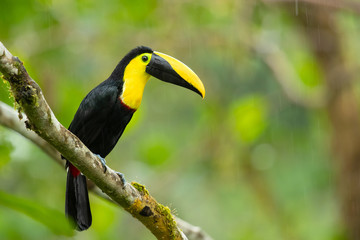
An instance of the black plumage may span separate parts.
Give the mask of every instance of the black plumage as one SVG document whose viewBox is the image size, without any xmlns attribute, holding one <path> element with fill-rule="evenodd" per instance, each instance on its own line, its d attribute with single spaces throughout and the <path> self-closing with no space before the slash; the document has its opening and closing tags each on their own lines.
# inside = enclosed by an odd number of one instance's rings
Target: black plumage
<svg viewBox="0 0 360 240">
<path fill-rule="evenodd" d="M 81 103 L 68 129 L 73 133 L 94 153 L 99 155 L 104 158 L 111 152 L 132 117 L 135 110 L 130 108 L 123 103 L 120 99 L 124 83 L 123 78 L 125 68 L 132 59 L 142 53 L 152 53 L 151 49 L 147 47 L 137 47 L 128 53 L 119 63 L 108 79 L 104 81 L 87 94 Z M 92 220 L 87 190 L 86 179 L 71 163 L 67 162 L 68 168 L 65 209 L 66 215 L 76 223 L 77 230 L 85 230 L 90 227 Z"/>
<path fill-rule="evenodd" d="M 141 46 L 130 51 L 118 64 L 108 79 L 101 83 L 91 91 L 82 101 L 68 129 L 77 136 L 93 153 L 105 158 L 112 150 L 121 136 L 125 128 L 131 119 L 136 109 L 140 104 L 143 91 L 146 83 L 151 75 L 163 81 L 187 88 L 195 92 L 204 98 L 205 90 L 203 84 L 196 74 L 184 64 L 177 60 L 165 54 L 157 52 L 153 52 L 150 48 Z M 75 166 L 67 162 L 68 169 L 65 210 L 68 217 L 74 221 L 78 230 L 85 230 L 90 227 L 92 220 L 87 190 L 86 179 Z"/>
<path fill-rule="evenodd" d="M 121 102 L 119 98 L 123 84 L 122 79 L 115 79 L 110 77 L 110 78 L 100 84 L 89 93 L 81 103 L 68 129 L 73 133 L 94 153 L 99 155 L 104 158 L 107 156 L 116 144 L 133 114 L 134 110 L 129 108 Z"/>
</svg>

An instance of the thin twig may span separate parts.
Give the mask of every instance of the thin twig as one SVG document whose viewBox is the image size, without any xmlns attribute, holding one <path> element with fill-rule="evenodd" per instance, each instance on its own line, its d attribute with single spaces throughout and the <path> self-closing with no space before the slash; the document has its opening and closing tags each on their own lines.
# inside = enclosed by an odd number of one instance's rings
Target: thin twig
<svg viewBox="0 0 360 240">
<path fill-rule="evenodd" d="M 53 159 L 64 166 L 65 161 L 61 160 L 60 153 L 52 146 L 48 142 L 41 138 L 34 132 L 29 130 L 25 128 L 26 122 L 25 124 L 26 115 L 22 114 L 23 113 L 18 113 L 12 108 L 6 104 L 0 101 L 0 124 L 19 133 L 26 138 L 30 140 L 39 147 L 47 154 Z"/>
</svg>

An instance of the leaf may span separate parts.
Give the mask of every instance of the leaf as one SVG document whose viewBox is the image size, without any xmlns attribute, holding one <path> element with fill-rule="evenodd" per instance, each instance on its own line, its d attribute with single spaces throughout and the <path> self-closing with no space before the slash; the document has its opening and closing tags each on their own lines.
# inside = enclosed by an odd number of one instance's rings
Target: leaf
<svg viewBox="0 0 360 240">
<path fill-rule="evenodd" d="M 11 158 L 10 154 L 13 149 L 13 147 L 10 142 L 6 140 L 5 136 L 2 131 L 2 129 L 0 129 L 0 168 L 1 168 L 9 162 Z"/>
<path fill-rule="evenodd" d="M 72 236 L 74 233 L 73 229 L 70 225 L 69 221 L 66 218 L 64 213 L 57 210 L 46 207 L 39 203 L 23 198 L 22 198 L 0 191 L 0 205 L 7 207 L 24 214 L 41 223 L 50 229 L 54 234 L 59 235 Z"/>
<path fill-rule="evenodd" d="M 297 51 L 291 56 L 293 59 L 293 64 L 302 82 L 308 87 L 314 87 L 318 86 L 322 83 L 321 80 L 324 79 L 319 67 L 318 64 L 314 58 L 309 52 L 305 51 Z"/>
<path fill-rule="evenodd" d="M 235 134 L 243 141 L 249 143 L 253 142 L 262 134 L 266 127 L 266 123 L 267 107 L 265 99 L 260 96 L 254 95 L 253 95 L 240 99 L 234 103 L 230 110 L 229 117 L 232 123 L 231 125 L 233 129 Z"/>
</svg>

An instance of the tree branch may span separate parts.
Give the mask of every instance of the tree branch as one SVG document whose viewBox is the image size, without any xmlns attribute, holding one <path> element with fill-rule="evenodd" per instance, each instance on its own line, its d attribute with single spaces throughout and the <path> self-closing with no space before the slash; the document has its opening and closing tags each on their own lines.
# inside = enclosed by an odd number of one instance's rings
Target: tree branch
<svg viewBox="0 0 360 240">
<path fill-rule="evenodd" d="M 62 166 L 64 166 L 64 162 L 61 158 L 59 152 L 47 142 L 40 137 L 32 131 L 26 129 L 25 120 L 23 120 L 27 118 L 25 114 L 21 114 L 22 116 L 20 120 L 17 113 L 13 108 L 2 102 L 0 102 L 0 125 L 2 125 L 17 132 L 26 138 L 30 140 L 41 149 L 46 153 L 54 160 Z M 179 228 L 184 232 L 188 239 L 195 240 L 211 240 L 212 238 L 205 233 L 200 227 L 194 226 L 187 222 L 177 217 L 175 219 Z M 88 182 L 88 186 L 89 190 L 100 197 L 113 203 L 115 202 L 111 199 L 105 194 L 92 182 Z"/>
<path fill-rule="evenodd" d="M 132 183 L 122 182 L 116 172 L 108 167 L 106 173 L 104 173 L 100 160 L 74 135 L 59 123 L 46 101 L 39 86 L 28 74 L 21 61 L 7 50 L 0 41 L 0 70 L 3 74 L 3 78 L 10 83 L 12 93 L 21 110 L 25 112 L 27 119 L 17 123 L 14 119 L 17 114 L 2 106 L 0 112 L 0 116 L 8 120 L 1 120 L 2 124 L 17 131 L 34 142 L 54 159 L 59 159 L 59 152 L 102 190 L 107 195 L 115 202 L 121 206 L 141 222 L 159 239 L 187 239 L 177 224 L 169 208 L 157 203 L 156 201 L 143 186 L 137 183 Z M 22 129 L 25 123 L 25 127 L 33 131 L 43 139 L 41 140 L 32 132 Z"/>
<path fill-rule="evenodd" d="M 187 222 L 177 217 L 175 217 L 176 221 L 178 225 L 183 231 L 188 238 L 192 240 L 212 240 L 212 238 L 198 226 L 194 226 Z"/>
<path fill-rule="evenodd" d="M 35 132 L 26 129 L 26 124 L 24 118 L 24 114 L 18 113 L 12 108 L 6 104 L 0 101 L 0 124 L 19 133 L 26 138 L 30 140 L 39 147 L 47 154 L 56 161 L 63 166 L 65 165 L 65 161 L 61 160 L 60 153 L 56 149 L 43 139 L 38 136 Z M 25 117 L 26 119 L 26 114 Z"/>
</svg>

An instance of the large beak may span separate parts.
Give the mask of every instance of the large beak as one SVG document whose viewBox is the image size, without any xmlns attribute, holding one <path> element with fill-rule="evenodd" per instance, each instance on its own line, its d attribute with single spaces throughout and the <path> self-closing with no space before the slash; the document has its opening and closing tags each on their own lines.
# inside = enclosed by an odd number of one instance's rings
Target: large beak
<svg viewBox="0 0 360 240">
<path fill-rule="evenodd" d="M 163 81 L 167 82 L 187 88 L 199 94 L 204 98 L 205 94 L 205 89 L 203 84 L 199 78 L 190 68 L 180 61 L 172 57 L 162 53 L 158 52 L 153 52 L 151 59 L 149 63 L 146 67 L 146 72 L 151 75 Z"/>
</svg>

